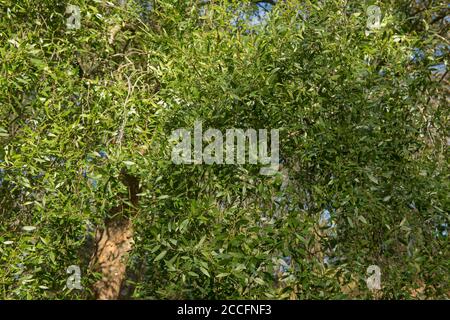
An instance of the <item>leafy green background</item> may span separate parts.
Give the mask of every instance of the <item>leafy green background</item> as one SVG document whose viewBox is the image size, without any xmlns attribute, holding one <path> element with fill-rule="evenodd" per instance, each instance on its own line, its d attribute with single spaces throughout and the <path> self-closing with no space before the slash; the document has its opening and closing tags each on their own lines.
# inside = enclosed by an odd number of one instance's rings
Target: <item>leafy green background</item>
<svg viewBox="0 0 450 320">
<path fill-rule="evenodd" d="M 85 251 L 97 227 L 103 225 L 113 207 L 127 201 L 122 195 L 128 191 L 119 178 L 124 171 L 140 180 L 139 207 L 129 212 L 136 232 L 128 269 L 136 274 L 132 299 L 229 299 L 242 298 L 307 299 L 382 298 L 386 299 L 449 298 L 448 210 L 449 206 L 448 133 L 448 6 L 446 1 L 278 1 L 260 18 L 262 1 L 127 1 L 126 6 L 99 0 L 72 0 L 81 10 L 81 29 L 66 29 L 65 1 L 39 0 L 0 0 L 0 299 L 92 299 L 91 287 L 99 276 L 89 270 Z M 172 129 L 192 128 L 195 120 L 202 120 L 204 128 L 280 129 L 282 173 L 273 177 L 260 176 L 258 165 L 174 165 L 170 159 Z M 383 14 L 382 27 L 366 36 L 366 7 L 372 4 L 380 6 Z M 381 293 L 372 293 L 365 284 L 367 266 L 375 264 L 381 267 Z M 68 290 L 66 268 L 71 265 L 81 266 L 83 290 Z M 444 72 L 433 72 L 432 66 L 444 66 Z"/>
</svg>

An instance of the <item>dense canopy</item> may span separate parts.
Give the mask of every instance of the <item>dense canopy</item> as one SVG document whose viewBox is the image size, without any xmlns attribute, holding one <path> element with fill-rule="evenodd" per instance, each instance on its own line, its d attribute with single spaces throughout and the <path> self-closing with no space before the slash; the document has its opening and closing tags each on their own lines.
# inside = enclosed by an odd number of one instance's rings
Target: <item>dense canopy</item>
<svg viewBox="0 0 450 320">
<path fill-rule="evenodd" d="M 346 299 L 432 299 L 449 297 L 450 253 L 448 249 L 449 199 L 449 117 L 448 72 L 450 15 L 447 1 L 384 0 L 380 1 L 305 1 L 83 0 L 0 0 L 0 299 L 176 299 Z M 260 175 L 261 164 L 175 164 L 171 159 L 173 131 L 182 128 L 193 130 L 195 122 L 225 132 L 228 128 L 279 130 L 280 171 L 273 175 Z M 381 288 L 369 289 L 366 282 L 370 265 L 381 271 Z M 71 279 L 78 266 L 82 286 L 71 286 Z"/>
</svg>

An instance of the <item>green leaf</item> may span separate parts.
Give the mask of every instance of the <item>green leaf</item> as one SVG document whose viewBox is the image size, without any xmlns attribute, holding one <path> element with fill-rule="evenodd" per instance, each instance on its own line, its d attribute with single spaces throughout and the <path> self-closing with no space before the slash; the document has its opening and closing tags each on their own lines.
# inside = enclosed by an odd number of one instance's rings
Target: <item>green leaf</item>
<svg viewBox="0 0 450 320">
<path fill-rule="evenodd" d="M 22 227 L 22 231 L 23 230 L 27 232 L 33 231 L 37 228 L 34 226 L 26 226 Z"/>
<path fill-rule="evenodd" d="M 230 273 L 218 273 L 220 274 L 216 275 L 216 278 L 222 278 L 226 277 L 230 275 Z"/>
<path fill-rule="evenodd" d="M 358 219 L 365 224 L 367 224 L 367 220 L 362 216 L 360 216 L 362 215 L 358 216 Z"/>
<path fill-rule="evenodd" d="M 156 262 L 164 258 L 167 253 L 167 250 L 165 250 L 161 252 L 154 260 L 154 262 Z"/>
<path fill-rule="evenodd" d="M 210 277 L 210 275 L 208 271 L 203 267 L 200 267 L 200 271 L 207 276 Z"/>
<path fill-rule="evenodd" d="M 370 180 L 376 184 L 378 184 L 378 182 L 377 178 L 376 178 L 371 174 L 369 172 L 368 176 Z"/>
</svg>

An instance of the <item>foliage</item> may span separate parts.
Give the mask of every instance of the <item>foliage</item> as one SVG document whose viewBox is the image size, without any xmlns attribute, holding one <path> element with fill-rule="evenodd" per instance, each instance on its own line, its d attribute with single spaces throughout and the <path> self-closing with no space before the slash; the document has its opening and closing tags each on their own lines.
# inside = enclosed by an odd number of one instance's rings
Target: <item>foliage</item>
<svg viewBox="0 0 450 320">
<path fill-rule="evenodd" d="M 321 1 L 277 1 L 258 23 L 251 18 L 260 2 L 154 0 L 150 9 L 143 1 L 130 1 L 124 6 L 100 0 L 73 0 L 82 10 L 81 29 L 66 29 L 65 3 L 49 0 L 0 0 L 0 68 L 0 297 L 4 299 L 72 299 L 93 297 L 90 288 L 99 276 L 89 271 L 85 250 L 96 226 L 101 226 L 111 214 L 111 209 L 127 201 L 128 191 L 120 176 L 125 172 L 137 178 L 141 187 L 138 206 L 120 213 L 131 217 L 136 231 L 128 269 L 138 274 L 133 298 L 184 298 L 223 299 L 240 298 L 311 299 L 378 298 L 365 284 L 367 266 L 376 264 L 382 269 L 382 298 L 449 298 L 448 210 L 449 204 L 447 71 L 436 73 L 431 67 L 448 63 L 448 35 L 445 26 L 448 7 L 444 1 L 424 2 L 422 7 L 414 1 L 347 2 L 343 0 Z M 205 128 L 279 129 L 283 171 L 274 177 L 260 176 L 258 165 L 174 165 L 170 159 L 172 130 L 192 127 L 199 118 Z M 383 12 L 382 27 L 366 35 L 366 9 L 369 4 L 378 4 Z M 71 265 L 81 265 L 83 291 L 66 289 L 66 268 Z M 323 222 L 325 210 L 331 217 Z"/>
</svg>

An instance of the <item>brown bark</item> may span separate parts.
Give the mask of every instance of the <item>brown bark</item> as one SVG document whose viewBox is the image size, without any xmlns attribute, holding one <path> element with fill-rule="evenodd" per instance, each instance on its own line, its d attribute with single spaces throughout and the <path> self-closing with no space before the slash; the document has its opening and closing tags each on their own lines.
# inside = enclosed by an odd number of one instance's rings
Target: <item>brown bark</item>
<svg viewBox="0 0 450 320">
<path fill-rule="evenodd" d="M 129 251 L 131 251 L 133 243 L 133 230 L 131 221 L 126 217 L 121 217 L 107 222 L 103 230 L 97 230 L 96 238 L 97 248 L 94 257 L 95 263 L 94 270 L 102 274 L 102 278 L 94 284 L 94 290 L 96 298 L 100 300 L 109 300 L 118 299 L 120 295 L 120 290 L 125 279 L 126 275 L 126 269 Z"/>
<path fill-rule="evenodd" d="M 112 300 L 119 299 L 121 295 L 121 290 L 126 279 L 128 258 L 129 254 L 133 247 L 133 226 L 130 217 L 132 212 L 135 211 L 138 204 L 138 198 L 137 194 L 140 192 L 139 181 L 136 177 L 130 175 L 123 171 L 121 172 L 121 180 L 128 188 L 128 194 L 126 198 L 133 206 L 123 204 L 110 210 L 110 213 L 113 218 L 107 220 L 104 227 L 96 230 L 96 247 L 90 263 L 92 271 L 101 273 L 102 278 L 94 284 L 94 291 L 96 299 L 103 300 Z"/>
</svg>

